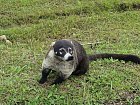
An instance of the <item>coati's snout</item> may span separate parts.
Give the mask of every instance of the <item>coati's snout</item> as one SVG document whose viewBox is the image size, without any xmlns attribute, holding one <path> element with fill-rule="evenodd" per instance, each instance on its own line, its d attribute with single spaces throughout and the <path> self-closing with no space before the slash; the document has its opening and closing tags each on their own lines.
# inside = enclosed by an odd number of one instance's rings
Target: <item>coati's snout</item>
<svg viewBox="0 0 140 105">
<path fill-rule="evenodd" d="M 67 57 L 66 60 L 66 61 L 70 61 L 73 60 L 74 57 L 71 55 Z"/>
<path fill-rule="evenodd" d="M 74 59 L 73 54 L 73 47 L 71 43 L 67 41 L 63 40 L 62 40 L 55 42 L 55 44 L 53 45 L 55 56 L 56 56 L 60 59 L 64 61 L 70 61 Z"/>
</svg>

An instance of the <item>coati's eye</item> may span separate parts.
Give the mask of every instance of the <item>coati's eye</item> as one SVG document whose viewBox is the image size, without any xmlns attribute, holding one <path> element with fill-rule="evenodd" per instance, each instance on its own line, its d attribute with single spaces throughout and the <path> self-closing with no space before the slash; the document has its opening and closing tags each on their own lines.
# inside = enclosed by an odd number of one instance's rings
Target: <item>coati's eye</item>
<svg viewBox="0 0 140 105">
<path fill-rule="evenodd" d="M 63 55 L 67 52 L 66 51 L 64 48 L 60 48 L 59 50 L 59 54 L 62 55 Z"/>
<path fill-rule="evenodd" d="M 70 54 L 73 54 L 72 48 L 70 47 L 69 46 L 68 51 Z"/>
<path fill-rule="evenodd" d="M 59 52 L 61 56 L 62 54 L 61 50 L 60 52 Z"/>
</svg>

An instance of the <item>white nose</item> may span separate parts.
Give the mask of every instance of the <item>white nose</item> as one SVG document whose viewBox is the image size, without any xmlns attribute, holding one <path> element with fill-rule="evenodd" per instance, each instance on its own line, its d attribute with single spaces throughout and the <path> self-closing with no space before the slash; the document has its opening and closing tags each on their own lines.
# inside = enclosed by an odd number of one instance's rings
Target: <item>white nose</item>
<svg viewBox="0 0 140 105">
<path fill-rule="evenodd" d="M 68 60 L 68 58 L 72 56 L 70 53 L 66 53 L 64 57 L 64 60 Z"/>
</svg>

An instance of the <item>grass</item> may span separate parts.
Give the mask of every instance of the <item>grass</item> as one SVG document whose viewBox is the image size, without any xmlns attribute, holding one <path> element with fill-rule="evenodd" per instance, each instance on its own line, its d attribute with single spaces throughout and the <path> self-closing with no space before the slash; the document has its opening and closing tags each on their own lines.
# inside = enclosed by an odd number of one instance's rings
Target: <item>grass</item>
<svg viewBox="0 0 140 105">
<path fill-rule="evenodd" d="M 100 60 L 91 63 L 89 71 L 85 75 L 79 76 L 72 76 L 60 85 L 52 86 L 48 85 L 54 80 L 54 74 L 50 75 L 47 83 L 43 85 L 38 84 L 37 80 L 39 80 L 41 75 L 41 64 L 51 42 L 63 38 L 72 38 L 82 43 L 86 43 L 90 42 L 94 43 L 97 41 L 101 42 L 99 45 L 95 46 L 93 50 L 87 45 L 84 46 L 88 54 L 97 53 L 125 53 L 123 54 L 131 53 L 140 56 L 140 10 L 139 12 L 140 4 L 139 0 L 124 0 L 123 2 L 119 0 L 94 0 L 96 1 L 90 0 L 88 2 L 85 0 L 69 0 L 65 1 L 49 0 L 0 0 L 1 7 L 0 14 L 0 35 L 6 35 L 10 41 L 12 41 L 13 45 L 8 45 L 1 41 L 0 44 L 0 92 L 0 104 L 9 105 L 17 104 L 18 105 L 48 105 L 52 104 L 61 105 L 79 105 L 83 104 L 88 105 L 112 105 L 117 104 L 136 105 L 140 104 L 140 66 L 132 63 L 125 63 L 110 59 Z"/>
</svg>

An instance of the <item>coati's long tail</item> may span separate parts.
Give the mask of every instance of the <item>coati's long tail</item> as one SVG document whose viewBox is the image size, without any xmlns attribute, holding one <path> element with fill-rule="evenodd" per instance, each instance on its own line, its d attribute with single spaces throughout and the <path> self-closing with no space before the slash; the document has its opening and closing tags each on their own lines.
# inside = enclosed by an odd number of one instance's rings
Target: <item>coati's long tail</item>
<svg viewBox="0 0 140 105">
<path fill-rule="evenodd" d="M 89 60 L 92 61 L 96 61 L 98 59 L 111 58 L 125 61 L 126 62 L 130 61 L 136 63 L 136 64 L 140 64 L 140 58 L 138 56 L 134 55 L 128 55 L 130 54 L 126 55 L 128 54 L 110 54 L 105 53 L 101 54 L 89 55 Z"/>
</svg>

